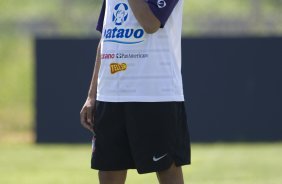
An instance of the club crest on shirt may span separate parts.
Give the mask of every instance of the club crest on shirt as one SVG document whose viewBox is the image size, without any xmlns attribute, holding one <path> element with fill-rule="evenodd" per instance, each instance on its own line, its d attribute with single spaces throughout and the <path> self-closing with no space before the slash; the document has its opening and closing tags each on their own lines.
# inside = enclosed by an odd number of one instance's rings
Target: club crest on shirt
<svg viewBox="0 0 282 184">
<path fill-rule="evenodd" d="M 127 20 L 128 16 L 128 5 L 127 5 L 124 3 L 120 3 L 118 4 L 114 7 L 114 11 L 113 15 L 112 20 L 117 26 L 121 25 Z"/>
<path fill-rule="evenodd" d="M 106 24 L 105 29 L 104 27 L 103 34 L 104 42 L 108 42 L 122 44 L 136 44 L 141 43 L 144 41 L 145 33 L 144 29 L 139 25 L 134 24 L 136 23 L 131 24 L 132 20 L 128 21 L 130 19 L 128 18 L 134 19 L 134 17 L 130 11 L 129 5 L 126 3 L 118 3 L 113 5 L 112 11 L 110 15 L 113 17 L 109 17 L 111 22 L 111 23 Z M 124 23 L 127 21 L 127 24 Z"/>
<path fill-rule="evenodd" d="M 166 1 L 164 0 L 158 0 L 157 4 L 159 8 L 164 8 L 166 5 Z"/>
<path fill-rule="evenodd" d="M 110 66 L 111 74 L 114 74 L 121 71 L 125 71 L 127 68 L 127 64 L 125 63 L 111 63 Z"/>
</svg>

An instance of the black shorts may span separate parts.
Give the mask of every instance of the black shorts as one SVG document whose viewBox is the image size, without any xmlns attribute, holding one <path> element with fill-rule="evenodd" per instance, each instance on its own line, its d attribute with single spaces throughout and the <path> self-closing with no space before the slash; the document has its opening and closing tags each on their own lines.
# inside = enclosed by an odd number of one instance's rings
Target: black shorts
<svg viewBox="0 0 282 184">
<path fill-rule="evenodd" d="M 179 166 L 190 164 L 190 140 L 187 122 L 184 102 L 106 102 L 96 101 L 96 109 L 94 117 L 94 129 L 95 133 L 94 142 L 94 147 L 91 162 L 91 168 L 103 171 L 110 171 L 132 169 L 136 169 L 140 173 L 145 173 L 162 171 L 167 169 L 174 163 Z"/>
</svg>

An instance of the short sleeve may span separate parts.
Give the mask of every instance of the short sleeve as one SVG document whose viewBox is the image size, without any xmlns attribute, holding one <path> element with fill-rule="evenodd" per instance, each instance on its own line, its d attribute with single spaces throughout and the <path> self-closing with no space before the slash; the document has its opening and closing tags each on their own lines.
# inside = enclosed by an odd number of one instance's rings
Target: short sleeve
<svg viewBox="0 0 282 184">
<path fill-rule="evenodd" d="M 103 3 L 99 17 L 98 22 L 96 28 L 96 30 L 102 33 L 104 20 L 105 13 L 106 1 L 107 0 L 104 0 Z"/>
<path fill-rule="evenodd" d="M 159 20 L 161 23 L 161 27 L 162 29 L 165 25 L 165 24 L 170 16 L 179 0 L 146 0 L 150 8 L 154 14 Z"/>
</svg>

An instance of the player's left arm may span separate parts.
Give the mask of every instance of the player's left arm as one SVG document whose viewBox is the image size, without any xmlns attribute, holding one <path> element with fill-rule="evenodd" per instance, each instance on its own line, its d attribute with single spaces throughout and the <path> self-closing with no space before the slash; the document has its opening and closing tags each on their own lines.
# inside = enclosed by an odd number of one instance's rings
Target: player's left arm
<svg viewBox="0 0 282 184">
<path fill-rule="evenodd" d="M 139 23 L 148 34 L 150 34 L 154 33 L 160 28 L 161 24 L 161 23 L 155 15 L 154 15 L 149 6 L 145 0 L 128 0 L 130 6 L 135 16 Z"/>
<path fill-rule="evenodd" d="M 174 8 L 179 1 L 180 0 L 128 0 L 130 6 L 135 16 L 139 23 L 147 33 L 151 34 L 156 32 L 159 28 L 163 28 L 164 27 Z"/>
</svg>

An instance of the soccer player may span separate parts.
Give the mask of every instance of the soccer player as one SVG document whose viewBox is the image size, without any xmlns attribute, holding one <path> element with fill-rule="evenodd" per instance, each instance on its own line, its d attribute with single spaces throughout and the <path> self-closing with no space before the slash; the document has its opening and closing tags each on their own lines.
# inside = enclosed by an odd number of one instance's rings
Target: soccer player
<svg viewBox="0 0 282 184">
<path fill-rule="evenodd" d="M 140 174 L 145 173 L 156 172 L 160 184 L 184 184 L 181 166 L 190 164 L 190 142 L 184 102 L 181 71 L 181 36 L 183 0 L 104 0 L 97 27 L 102 34 L 97 53 L 96 62 L 90 87 L 88 97 L 80 113 L 82 125 L 94 133 L 93 142 L 93 150 L 91 162 L 91 168 L 99 170 L 99 179 L 101 184 L 125 184 L 127 169 L 136 169 Z"/>
</svg>

